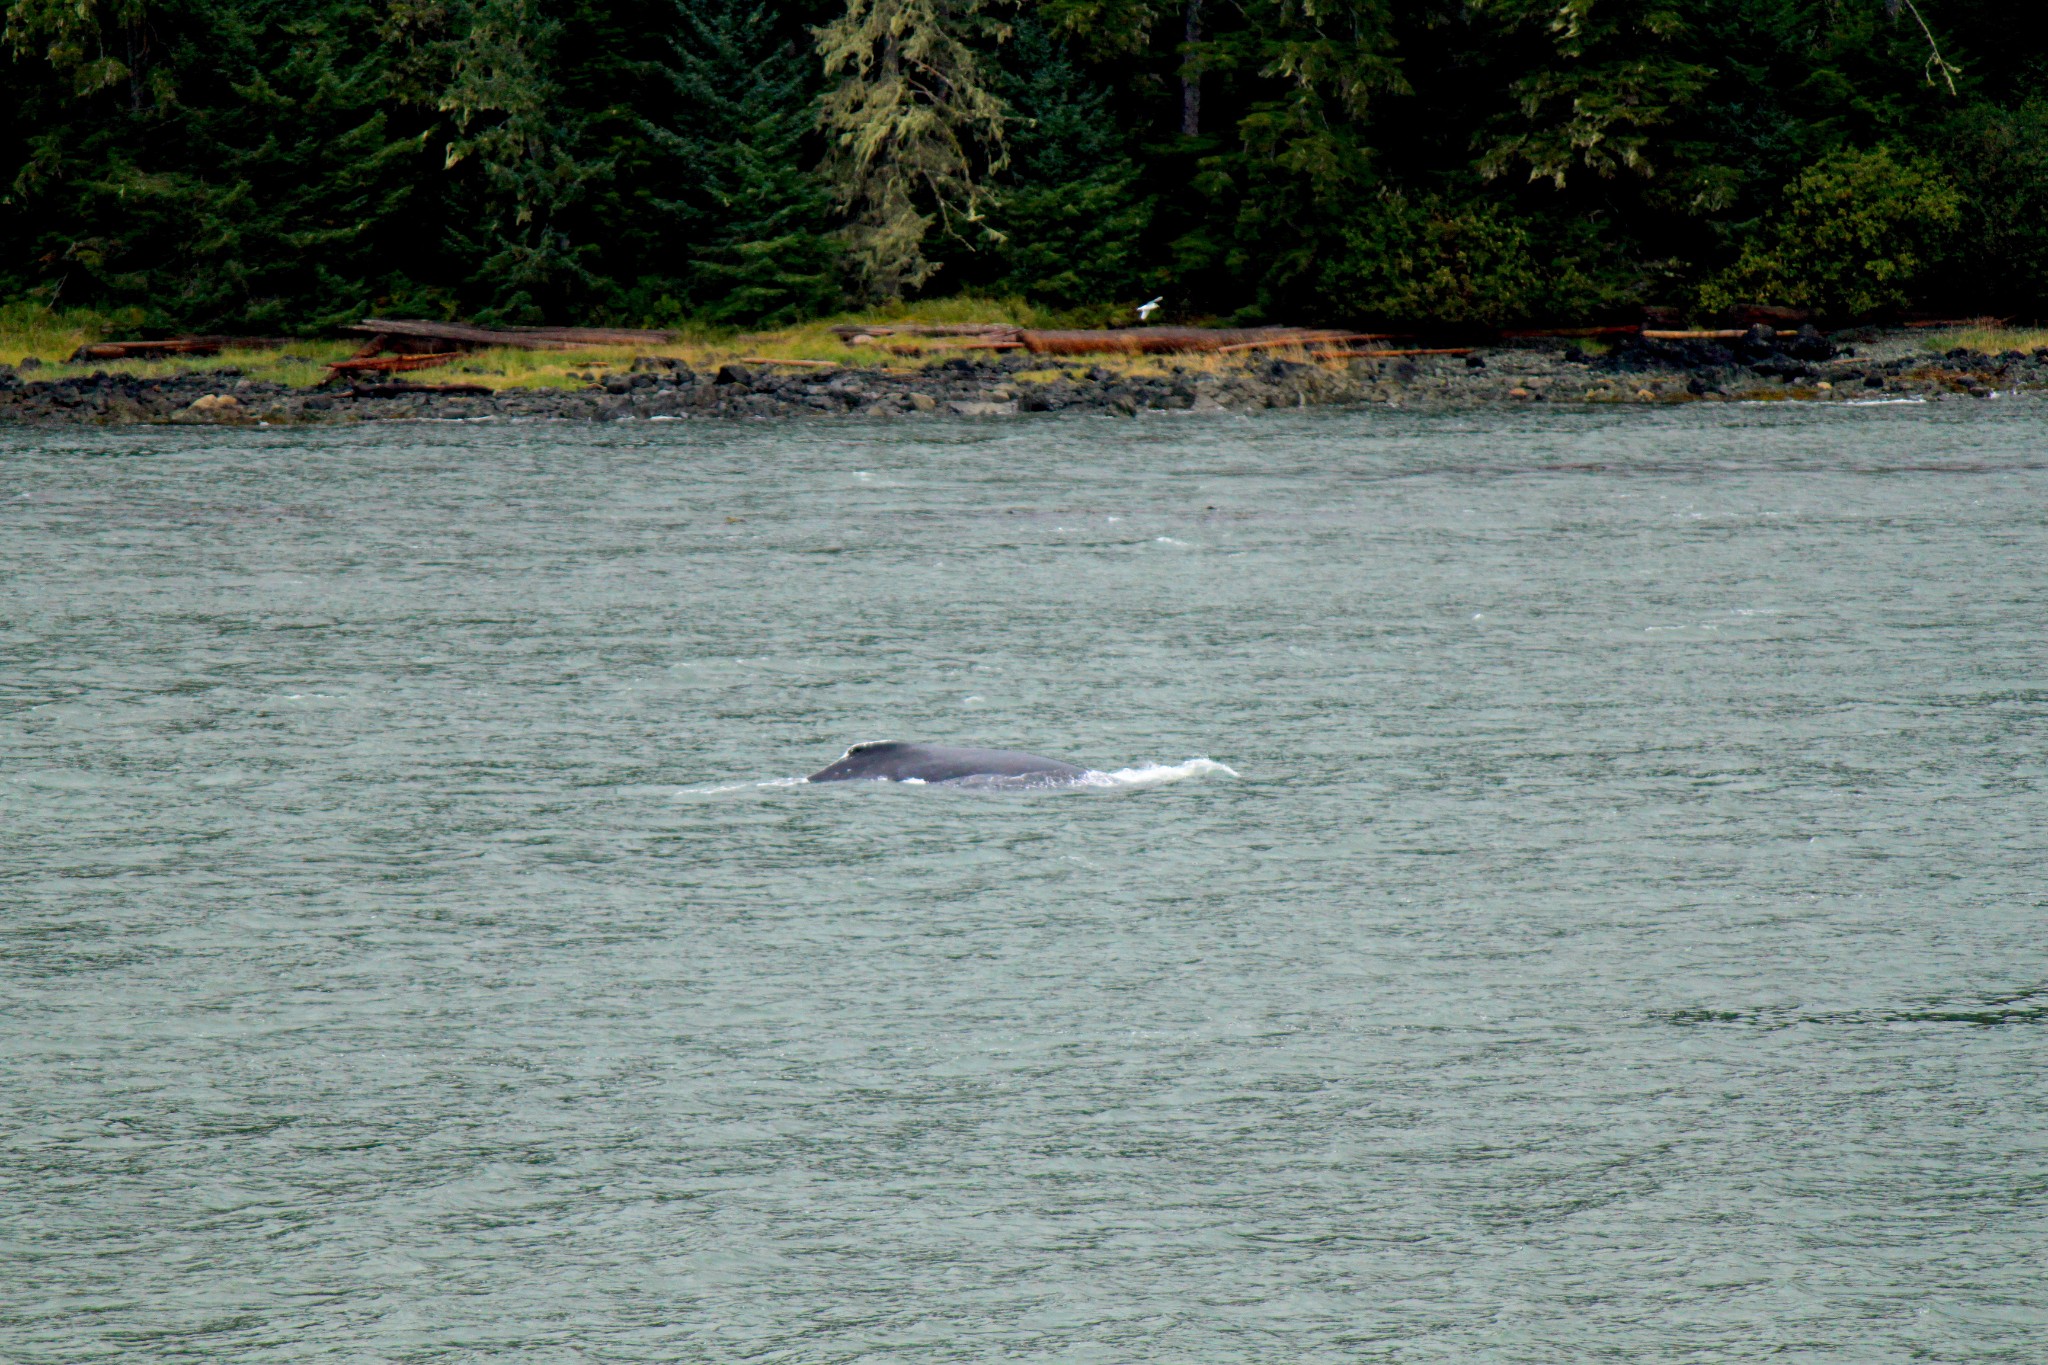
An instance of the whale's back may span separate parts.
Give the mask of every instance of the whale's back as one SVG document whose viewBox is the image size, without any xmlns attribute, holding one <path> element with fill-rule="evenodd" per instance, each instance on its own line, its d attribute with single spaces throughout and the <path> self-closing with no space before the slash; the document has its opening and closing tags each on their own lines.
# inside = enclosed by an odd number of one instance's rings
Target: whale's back
<svg viewBox="0 0 2048 1365">
<path fill-rule="evenodd" d="M 807 778 L 811 782 L 878 780 L 936 783 L 981 778 L 1040 778 L 1048 781 L 1069 780 L 1084 776 L 1086 769 L 1062 761 L 1019 751 L 972 748 L 897 741 L 856 743 L 836 762 Z"/>
</svg>

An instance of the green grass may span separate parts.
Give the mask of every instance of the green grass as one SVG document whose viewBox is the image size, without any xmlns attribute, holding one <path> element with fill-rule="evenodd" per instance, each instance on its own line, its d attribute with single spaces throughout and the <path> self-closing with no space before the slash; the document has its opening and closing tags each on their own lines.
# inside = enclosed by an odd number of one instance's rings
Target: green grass
<svg viewBox="0 0 2048 1365">
<path fill-rule="evenodd" d="M 231 368 L 249 376 L 297 387 L 312 387 L 326 380 L 325 361 L 344 358 L 356 348 L 347 342 L 302 341 L 280 350 L 226 350 L 214 356 L 177 356 L 152 359 L 102 360 L 48 364 L 23 376 L 30 379 L 55 380 L 101 373 L 121 374 L 141 379 L 163 379 L 191 373 L 209 373 Z"/>
<path fill-rule="evenodd" d="M 959 352 L 928 342 L 925 356 L 904 359 L 881 348 L 849 347 L 827 329 L 835 322 L 995 322 L 1044 323 L 1049 317 L 1040 310 L 1004 301 L 947 299 L 848 314 L 766 334 L 685 329 L 675 343 L 658 346 L 582 348 L 565 352 L 496 348 L 467 353 L 450 364 L 388 376 L 425 383 L 479 383 L 494 388 L 580 388 L 647 355 L 680 358 L 701 372 L 742 357 L 821 360 L 850 365 L 903 367 L 940 361 Z M 42 363 L 29 377 L 54 381 L 106 371 L 148 380 L 234 368 L 250 378 L 298 387 L 314 387 L 329 378 L 324 363 L 349 357 L 360 343 L 349 340 L 300 340 L 277 350 L 229 350 L 217 355 L 69 362 L 68 357 L 87 342 L 135 338 L 141 334 L 141 313 L 109 314 L 83 309 L 51 310 L 29 301 L 0 305 L 0 363 L 17 366 L 32 356 Z M 359 378 L 370 382 L 386 376 L 365 373 Z"/>
<path fill-rule="evenodd" d="M 107 335 L 117 335 L 139 324 L 140 315 L 106 314 L 84 309 L 52 310 L 38 303 L 24 300 L 0 305 L 0 363 L 15 365 L 32 356 L 47 365 L 64 361 L 80 345 Z"/>
<path fill-rule="evenodd" d="M 1925 349 L 1939 354 L 1958 347 L 1993 355 L 2013 350 L 2029 353 L 2048 347 L 2048 329 L 2013 328 L 1985 325 L 1964 327 L 1932 333 L 1925 338 Z"/>
<path fill-rule="evenodd" d="M 557 352 L 496 348 L 466 353 L 444 365 L 386 376 L 372 373 L 355 376 L 366 383 L 384 378 L 425 383 L 477 383 L 493 388 L 579 388 L 629 367 L 636 357 L 647 355 L 681 359 L 702 374 L 739 359 L 825 362 L 852 367 L 910 372 L 957 357 L 990 354 L 961 348 L 956 339 L 891 337 L 872 345 L 849 346 L 829 329 L 835 325 L 1007 323 L 1025 327 L 1100 326 L 1120 310 L 1115 308 L 1054 312 L 1014 299 L 959 297 L 911 302 L 846 313 L 774 331 L 747 332 L 683 329 L 674 343 L 656 346 L 597 347 Z M 31 303 L 0 304 L 0 362 L 16 364 L 31 354 L 44 362 L 33 378 L 62 379 L 104 372 L 149 379 L 233 369 L 253 379 L 298 387 L 316 387 L 330 376 L 323 364 L 350 356 L 359 343 L 351 340 L 299 340 L 277 350 L 231 350 L 215 356 L 69 362 L 65 359 L 84 343 L 137 337 L 141 313 L 105 314 L 84 310 L 52 311 Z M 1307 359 L 1309 347 L 1227 355 L 1155 356 L 1111 355 L 1048 359 L 1045 371 L 1080 373 L 1093 366 L 1134 374 L 1229 371 L 1255 359 Z"/>
</svg>

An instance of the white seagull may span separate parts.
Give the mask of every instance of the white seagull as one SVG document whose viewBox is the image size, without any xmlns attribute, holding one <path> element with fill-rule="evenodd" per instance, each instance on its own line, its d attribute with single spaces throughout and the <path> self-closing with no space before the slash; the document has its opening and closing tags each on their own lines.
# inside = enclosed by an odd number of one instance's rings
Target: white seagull
<svg viewBox="0 0 2048 1365">
<path fill-rule="evenodd" d="M 1136 311 L 1141 322 L 1149 321 L 1151 314 L 1159 309 L 1163 302 L 1163 295 L 1136 307 Z"/>
</svg>

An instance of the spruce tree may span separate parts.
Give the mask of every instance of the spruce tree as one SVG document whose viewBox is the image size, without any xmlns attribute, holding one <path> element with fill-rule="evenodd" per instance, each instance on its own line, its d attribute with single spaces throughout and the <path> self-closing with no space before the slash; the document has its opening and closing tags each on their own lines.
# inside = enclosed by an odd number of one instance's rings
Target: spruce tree
<svg viewBox="0 0 2048 1365">
<path fill-rule="evenodd" d="M 552 50 L 562 25 L 540 13 L 534 0 L 472 0 L 462 15 L 448 79 L 436 103 L 450 124 L 443 154 L 444 170 L 467 169 L 482 212 L 479 224 L 450 223 L 449 233 L 476 265 L 468 283 L 474 296 L 487 302 L 478 319 L 526 323 L 549 320 L 601 287 L 588 265 L 597 248 L 572 236 L 566 222 L 576 202 L 609 167 L 578 153 L 587 112 L 566 103 L 552 71 Z"/>
<path fill-rule="evenodd" d="M 976 0 L 846 0 L 845 14 L 817 31 L 817 43 L 827 74 L 838 78 L 822 102 L 821 123 L 830 144 L 825 166 L 841 206 L 854 215 L 845 233 L 859 277 L 872 298 L 893 298 L 922 287 L 937 268 L 924 249 L 933 226 L 957 237 L 986 232 L 987 180 L 1005 165 L 1005 109 L 988 87 L 972 39 L 989 33 Z"/>
<path fill-rule="evenodd" d="M 674 228 L 686 261 L 682 270 L 685 311 L 712 323 L 776 326 L 833 310 L 842 301 L 842 246 L 831 233 L 829 188 L 811 168 L 816 151 L 815 59 L 795 35 L 778 29 L 774 16 L 760 0 L 676 0 L 674 30 L 661 72 L 675 105 L 665 121 L 641 121 L 659 159 L 678 170 L 675 193 L 654 203 Z"/>
<path fill-rule="evenodd" d="M 1134 301 L 1168 286 L 1168 277 L 1149 239 L 1157 198 L 1143 183 L 1128 133 L 1118 125 L 1107 86 L 1083 70 L 1063 40 L 1034 15 L 1021 16 L 994 72 L 994 86 L 1012 113 L 1008 172 L 994 187 L 989 215 L 994 238 L 956 246 L 947 259 L 965 281 L 984 290 L 1066 308 Z"/>
</svg>

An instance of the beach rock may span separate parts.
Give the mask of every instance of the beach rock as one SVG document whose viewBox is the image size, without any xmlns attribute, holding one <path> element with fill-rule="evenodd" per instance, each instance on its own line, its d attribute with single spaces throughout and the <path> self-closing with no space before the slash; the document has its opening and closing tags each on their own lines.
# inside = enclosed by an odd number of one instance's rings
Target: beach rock
<svg viewBox="0 0 2048 1365">
<path fill-rule="evenodd" d="M 1780 378 L 1787 382 L 1798 380 L 1809 380 L 1817 377 L 1818 371 L 1811 366 L 1799 361 L 1790 359 L 1770 359 L 1751 365 L 1751 372 L 1759 376 Z"/>
<path fill-rule="evenodd" d="M 240 400 L 232 394 L 207 394 L 194 399 L 177 415 L 180 419 L 204 422 L 233 421 L 243 416 Z"/>
<path fill-rule="evenodd" d="M 909 375 L 882 370 L 752 367 L 733 361 L 704 376 L 666 358 L 645 356 L 583 389 L 508 389 L 473 396 L 403 391 L 400 384 L 292 389 L 227 369 L 148 378 L 114 371 L 49 381 L 0 368 L 0 420 L 73 423 L 334 423 L 364 420 L 511 418 L 569 420 L 750 418 L 918 414 L 982 417 L 1020 413 L 1139 414 L 1146 410 L 1215 412 L 1331 404 L 1460 406 L 1563 400 L 1601 403 L 1723 399 L 1731 396 L 1840 397 L 1845 388 L 1937 397 L 2048 388 L 2048 350 L 1985 355 L 1963 348 L 1945 357 L 1899 346 L 1906 337 L 1870 331 L 1857 336 L 1881 357 L 1842 363 L 1848 353 L 1810 327 L 1783 337 L 1766 327 L 1729 340 L 1629 340 L 1590 362 L 1571 359 L 1559 349 L 1522 345 L 1461 357 L 1360 358 L 1318 366 L 1253 353 L 1160 374 L 1128 374 L 1098 364 L 1083 372 L 1033 356 L 956 358 Z"/>
<path fill-rule="evenodd" d="M 1614 352 L 1593 362 L 1591 368 L 1606 372 L 1639 372 L 1652 369 L 1695 370 L 1703 368 L 1725 368 L 1737 365 L 1737 357 L 1729 348 L 1715 341 L 1699 340 L 1666 340 L 1630 336 Z"/>
<path fill-rule="evenodd" d="M 1788 342 L 1779 342 L 1779 349 L 1786 355 L 1794 359 L 1812 362 L 1829 360 L 1837 356 L 1837 347 L 1810 323 L 1799 328 L 1796 336 Z"/>
</svg>

